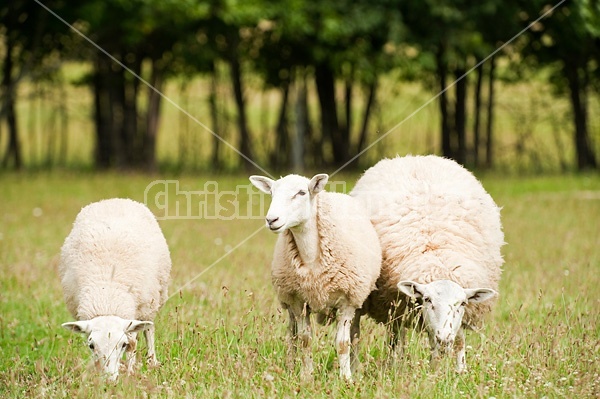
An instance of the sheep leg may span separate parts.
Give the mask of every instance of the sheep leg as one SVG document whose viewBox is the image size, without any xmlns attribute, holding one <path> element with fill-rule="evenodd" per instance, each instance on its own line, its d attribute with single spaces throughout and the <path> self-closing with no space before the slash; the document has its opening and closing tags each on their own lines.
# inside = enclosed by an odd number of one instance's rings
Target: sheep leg
<svg viewBox="0 0 600 399">
<path fill-rule="evenodd" d="M 126 371 L 128 375 L 132 375 L 134 372 L 134 368 L 136 360 L 137 350 L 137 332 L 128 333 L 128 338 L 129 344 L 126 353 Z"/>
<path fill-rule="evenodd" d="M 288 346 L 287 365 L 288 369 L 293 369 L 297 353 L 298 328 L 298 324 L 295 316 L 291 309 L 288 306 L 289 324 Z"/>
<path fill-rule="evenodd" d="M 155 327 L 156 326 L 152 325 L 145 330 L 144 329 L 144 334 L 146 341 L 148 349 L 146 361 L 149 367 L 156 367 L 160 366 L 160 362 L 158 362 L 155 351 Z"/>
<path fill-rule="evenodd" d="M 359 310 L 356 310 L 354 317 L 352 321 L 350 332 L 351 338 L 351 351 L 350 355 L 351 371 L 353 374 L 357 373 L 360 366 L 360 361 L 358 355 L 358 345 L 360 338 L 360 320 L 361 314 Z"/>
<path fill-rule="evenodd" d="M 455 339 L 454 349 L 456 356 L 457 363 L 456 364 L 456 370 L 459 374 L 467 371 L 466 358 L 466 354 L 465 353 L 466 349 L 465 340 L 465 333 L 462 327 L 459 330 Z"/>
<path fill-rule="evenodd" d="M 397 360 L 403 358 L 404 354 L 404 350 L 406 329 L 402 326 L 397 323 L 393 322 L 388 326 L 388 343 L 390 348 L 391 356 L 390 355 L 392 364 Z"/>
<path fill-rule="evenodd" d="M 428 336 L 431 350 L 430 363 L 431 367 L 435 370 L 438 366 L 441 355 L 439 346 L 436 341 L 434 333 L 428 331 Z"/>
<path fill-rule="evenodd" d="M 347 306 L 339 310 L 338 323 L 336 338 L 336 347 L 338 355 L 341 377 L 349 381 L 352 381 L 351 366 L 350 356 L 351 348 L 351 336 L 350 332 L 352 323 L 355 316 L 355 308 Z"/>
<path fill-rule="evenodd" d="M 310 319 L 310 311 L 306 304 L 299 303 L 292 306 L 290 306 L 290 316 L 292 316 L 295 321 L 297 333 L 295 337 L 293 335 L 292 339 L 294 348 L 300 347 L 302 355 L 302 364 L 301 379 L 307 379 L 311 376 L 313 371 L 312 352 L 312 333 Z M 290 332 L 294 328 L 292 324 L 292 317 L 290 317 Z"/>
</svg>

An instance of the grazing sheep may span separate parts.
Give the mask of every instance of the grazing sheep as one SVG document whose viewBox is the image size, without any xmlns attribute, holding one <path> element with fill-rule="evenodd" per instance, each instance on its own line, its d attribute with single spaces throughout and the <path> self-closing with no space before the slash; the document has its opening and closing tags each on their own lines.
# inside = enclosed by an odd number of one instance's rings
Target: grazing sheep
<svg viewBox="0 0 600 399">
<path fill-rule="evenodd" d="M 132 374 L 136 355 L 137 333 L 143 330 L 148 348 L 147 362 L 151 366 L 158 365 L 155 352 L 153 319 L 167 299 L 171 265 L 169 249 L 159 226 L 152 213 L 143 204 L 127 199 L 108 199 L 85 206 L 77 216 L 72 229 L 62 246 L 59 271 L 67 308 L 78 321 L 61 324 L 67 329 L 87 335 L 87 343 L 92 351 L 96 366 L 105 372 L 111 380 L 117 379 L 122 354 L 127 353 L 127 371 Z"/>
<path fill-rule="evenodd" d="M 499 209 L 477 179 L 463 167 L 451 160 L 435 156 L 408 156 L 382 160 L 363 174 L 350 195 L 362 201 L 368 209 L 373 224 L 379 236 L 383 253 L 382 268 L 376 291 L 371 294 L 365 305 L 368 314 L 378 322 L 388 323 L 392 349 L 403 351 L 405 328 L 415 324 L 427 329 L 432 350 L 432 366 L 436 364 L 442 352 L 450 352 L 453 345 L 457 358 L 457 372 L 466 371 L 464 327 L 473 328 L 479 324 L 483 315 L 491 310 L 492 298 L 496 296 L 503 262 L 500 250 L 504 242 Z"/>
<path fill-rule="evenodd" d="M 260 176 L 251 176 L 250 180 L 259 190 L 272 195 L 272 201 L 266 217 L 266 226 L 275 233 L 281 233 L 275 247 L 272 265 L 272 280 L 282 306 L 289 311 L 291 347 L 296 348 L 299 341 L 302 348 L 303 358 L 302 377 L 306 379 L 312 372 L 310 313 L 316 313 L 321 317 L 320 321 L 337 312 L 337 322 L 336 347 L 339 359 L 340 375 L 347 380 L 352 380 L 352 370 L 356 369 L 356 351 L 360 330 L 359 324 L 363 302 L 374 288 L 381 267 L 381 250 L 378 238 L 361 203 L 347 195 L 323 191 L 329 175 L 319 174 L 310 179 L 296 175 L 289 175 L 276 181 Z"/>
</svg>

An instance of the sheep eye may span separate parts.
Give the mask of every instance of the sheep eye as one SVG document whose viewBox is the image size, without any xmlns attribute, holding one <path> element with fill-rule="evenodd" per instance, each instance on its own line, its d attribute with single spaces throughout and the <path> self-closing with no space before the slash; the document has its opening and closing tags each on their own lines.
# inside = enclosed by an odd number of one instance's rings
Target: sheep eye
<svg viewBox="0 0 600 399">
<path fill-rule="evenodd" d="M 126 342 L 122 344 L 122 349 L 126 349 L 128 345 L 128 343 Z"/>
<path fill-rule="evenodd" d="M 426 303 L 430 303 L 431 301 L 430 297 L 423 297 L 423 302 Z"/>
<path fill-rule="evenodd" d="M 89 345 L 88 345 L 91 350 L 94 350 L 95 346 L 94 343 L 89 343 Z"/>
<path fill-rule="evenodd" d="M 300 190 L 296 195 L 302 196 L 306 195 L 306 191 L 302 190 Z"/>
</svg>

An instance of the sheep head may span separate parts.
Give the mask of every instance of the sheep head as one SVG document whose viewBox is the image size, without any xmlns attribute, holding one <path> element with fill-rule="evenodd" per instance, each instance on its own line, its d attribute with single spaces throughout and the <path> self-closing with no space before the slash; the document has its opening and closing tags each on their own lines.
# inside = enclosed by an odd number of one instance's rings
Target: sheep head
<svg viewBox="0 0 600 399">
<path fill-rule="evenodd" d="M 81 333 L 87 335 L 87 344 L 92 352 L 95 365 L 107 375 L 108 379 L 113 381 L 118 378 L 120 362 L 125 352 L 131 348 L 135 349 L 135 338 L 131 338 L 131 334 L 140 332 L 154 324 L 149 321 L 128 320 L 115 316 L 100 316 L 93 319 L 66 323 L 62 324 L 63 327 L 77 333 Z"/>
<path fill-rule="evenodd" d="M 496 291 L 487 288 L 465 289 L 455 282 L 448 280 L 438 280 L 427 284 L 421 284 L 410 281 L 402 281 L 398 283 L 399 290 L 409 297 L 421 300 L 424 325 L 430 337 L 430 342 L 435 353 L 442 352 L 448 353 L 452 350 L 456 337 L 461 327 L 466 305 L 470 303 L 477 303 L 486 301 L 496 296 Z"/>
<path fill-rule="evenodd" d="M 327 182 L 328 178 L 328 174 L 317 174 L 311 179 L 306 178 L 298 175 L 291 174 L 276 181 L 264 176 L 251 176 L 250 180 L 253 185 L 263 192 L 272 195 L 272 201 L 266 216 L 266 225 L 272 232 L 279 233 L 291 228 L 301 226 L 309 220 L 314 217 L 314 199 L 316 194 L 323 190 Z"/>
</svg>

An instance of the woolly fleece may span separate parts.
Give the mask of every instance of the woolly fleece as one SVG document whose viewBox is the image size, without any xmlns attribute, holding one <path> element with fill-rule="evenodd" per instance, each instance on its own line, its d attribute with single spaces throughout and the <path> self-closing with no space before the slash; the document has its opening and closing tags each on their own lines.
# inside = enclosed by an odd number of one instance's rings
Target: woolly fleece
<svg viewBox="0 0 600 399">
<path fill-rule="evenodd" d="M 161 230 L 154 216 L 145 205 L 128 199 L 116 198 L 93 203 L 83 208 L 77 216 L 71 232 L 62 246 L 59 270 L 65 301 L 68 309 L 77 320 L 89 320 L 99 316 L 115 315 L 124 319 L 152 321 L 167 298 L 171 264 L 169 249 Z"/>
<path fill-rule="evenodd" d="M 303 264 L 291 231 L 287 230 L 280 235 L 276 244 L 272 266 L 272 280 L 279 299 L 285 307 L 297 298 L 308 304 L 312 312 L 327 313 L 343 301 L 358 309 L 362 307 L 363 303 L 369 294 L 375 287 L 375 283 L 379 275 L 381 262 L 381 250 L 378 238 L 365 211 L 360 203 L 347 195 L 337 193 L 321 192 L 316 195 L 317 207 L 317 223 L 319 235 L 320 261 L 312 265 Z"/>
<path fill-rule="evenodd" d="M 380 323 L 389 322 L 391 313 L 395 318 L 405 313 L 407 301 L 397 288 L 398 281 L 409 280 L 424 284 L 443 279 L 451 280 L 466 288 L 490 288 L 497 291 L 503 260 L 500 250 L 504 242 L 499 209 L 477 179 L 468 171 L 454 161 L 436 156 L 407 156 L 382 160 L 363 174 L 350 195 L 362 201 L 368 209 L 373 224 L 379 236 L 383 253 L 382 269 L 377 284 L 377 290 L 372 293 L 365 305 L 368 314 Z M 468 304 L 463 321 L 464 326 L 477 327 L 482 315 L 490 311 L 494 301 L 478 304 Z"/>
</svg>

